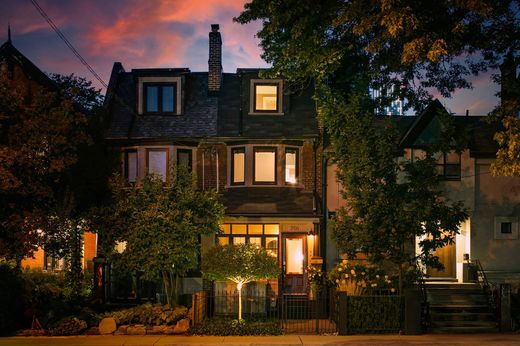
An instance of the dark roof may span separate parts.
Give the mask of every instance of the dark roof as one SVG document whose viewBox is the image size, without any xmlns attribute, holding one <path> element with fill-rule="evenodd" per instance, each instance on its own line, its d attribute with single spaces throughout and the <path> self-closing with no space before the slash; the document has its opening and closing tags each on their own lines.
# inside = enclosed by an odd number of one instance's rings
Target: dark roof
<svg viewBox="0 0 520 346">
<path fill-rule="evenodd" d="M 186 138 L 198 138 L 217 135 L 217 99 L 207 94 L 207 73 L 192 73 L 185 69 L 142 69 L 125 72 L 120 63 L 115 63 L 107 92 L 107 105 L 111 114 L 111 124 L 105 136 L 109 139 L 163 139 Z M 149 76 L 158 76 L 181 75 L 184 79 L 182 92 L 184 101 L 182 114 L 165 116 L 157 115 L 137 115 L 137 88 L 136 84 L 137 76 L 144 75 Z"/>
<path fill-rule="evenodd" d="M 250 188 L 230 188 L 222 194 L 222 199 L 226 209 L 226 215 L 239 215 L 246 216 L 263 215 L 290 216 L 313 217 L 317 216 L 317 212 L 313 209 L 318 207 L 319 203 L 315 203 L 313 192 L 305 192 L 300 189 L 291 188 L 269 187 L 264 187 L 258 188 L 252 187 Z"/>
<path fill-rule="evenodd" d="M 34 81 L 40 85 L 51 88 L 53 90 L 57 88 L 54 82 L 43 72 L 19 51 L 18 51 L 9 40 L 0 46 L 0 63 L 15 64 L 19 66 L 23 70 L 27 77 L 29 79 Z"/>
<path fill-rule="evenodd" d="M 218 137 L 231 137 L 240 136 L 246 138 L 295 138 L 314 137 L 319 135 L 315 105 L 312 96 L 313 90 L 312 86 L 295 92 L 288 92 L 288 85 L 284 85 L 283 108 L 283 115 L 250 115 L 250 80 L 258 77 L 258 69 L 239 69 L 236 75 L 227 73 L 223 75 L 223 82 L 220 93 L 218 111 Z"/>
</svg>

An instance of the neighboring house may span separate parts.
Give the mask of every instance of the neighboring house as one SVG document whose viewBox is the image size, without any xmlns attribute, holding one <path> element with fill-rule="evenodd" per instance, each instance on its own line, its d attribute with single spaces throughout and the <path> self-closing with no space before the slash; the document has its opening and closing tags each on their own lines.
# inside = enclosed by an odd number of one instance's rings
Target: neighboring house
<svg viewBox="0 0 520 346">
<path fill-rule="evenodd" d="M 519 230 L 520 202 L 520 177 L 493 177 L 489 169 L 498 148 L 493 136 L 497 128 L 483 121 L 484 116 L 454 116 L 457 133 L 462 136 L 467 134 L 469 140 L 467 149 L 460 154 L 454 152 L 439 156 L 437 168 L 447 195 L 451 200 L 457 201 L 461 200 L 469 210 L 469 217 L 460 227 L 460 234 L 456 236 L 455 244 L 437 250 L 436 253 L 445 267 L 444 271 L 428 270 L 430 277 L 462 282 L 464 278 L 464 255 L 468 254 L 470 259 L 479 259 L 490 281 L 501 281 L 520 278 L 520 245 Z M 439 121 L 436 115 L 446 111 L 439 101 L 435 101 L 417 116 L 394 117 L 402 136 L 400 142 L 407 160 L 420 156 L 420 150 L 439 134 Z M 341 187 L 335 177 L 335 166 L 329 165 L 327 169 L 327 211 L 332 212 L 345 203 L 340 196 Z M 331 264 L 338 259 L 339 255 L 333 244 L 329 243 L 327 261 Z"/>
<path fill-rule="evenodd" d="M 110 148 L 121 152 L 121 172 L 131 184 L 147 174 L 157 174 L 165 177 L 169 164 L 187 164 L 196 173 L 199 189 L 217 188 L 226 209 L 221 235 L 202 239 L 203 250 L 217 243 L 228 244 L 252 243 L 264 247 L 278 259 L 284 274 L 280 281 L 271 282 L 271 289 L 277 292 L 281 282 L 283 293 L 303 293 L 307 291 L 306 267 L 319 252 L 318 236 L 320 223 L 321 145 L 311 88 L 292 94 L 282 79 L 261 79 L 258 69 L 238 69 L 236 73 L 222 73 L 222 41 L 218 25 L 213 24 L 209 36 L 209 72 L 192 72 L 186 68 L 136 69 L 126 72 L 119 61 L 114 64 L 107 93 L 106 104 L 111 115 L 111 123 L 105 138 Z M 201 277 L 184 279 L 184 294 L 203 288 Z"/>
<path fill-rule="evenodd" d="M 58 89 L 52 80 L 35 65 L 13 46 L 9 33 L 9 39 L 0 46 L 0 74 L 7 77 L 16 85 L 26 88 L 30 92 L 31 88 L 43 87 L 53 91 Z M 40 247 L 32 257 L 23 259 L 21 264 L 24 268 L 28 267 L 46 270 L 59 270 L 63 268 L 63 260 L 54 258 L 46 255 L 45 251 Z M 83 249 L 83 267 L 87 269 L 87 266 L 96 255 L 97 238 L 96 234 L 86 232 L 84 236 Z"/>
</svg>

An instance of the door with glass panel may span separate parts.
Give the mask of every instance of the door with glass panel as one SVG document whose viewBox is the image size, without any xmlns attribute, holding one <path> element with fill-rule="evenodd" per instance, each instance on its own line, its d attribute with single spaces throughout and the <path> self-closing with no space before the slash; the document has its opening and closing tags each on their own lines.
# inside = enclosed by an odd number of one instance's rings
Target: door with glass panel
<svg viewBox="0 0 520 346">
<path fill-rule="evenodd" d="M 306 255 L 306 236 L 303 234 L 296 234 L 294 235 L 284 235 L 283 240 L 283 292 L 287 294 L 302 294 L 306 292 L 306 287 L 307 281 L 305 276 L 307 263 L 305 253 Z"/>
</svg>

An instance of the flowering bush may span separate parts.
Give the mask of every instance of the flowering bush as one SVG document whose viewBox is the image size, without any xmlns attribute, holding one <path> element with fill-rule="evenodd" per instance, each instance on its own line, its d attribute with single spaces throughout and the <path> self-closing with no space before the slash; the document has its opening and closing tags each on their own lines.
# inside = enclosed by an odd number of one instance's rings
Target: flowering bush
<svg viewBox="0 0 520 346">
<path fill-rule="evenodd" d="M 358 295 L 369 294 L 377 290 L 388 290 L 390 294 L 397 292 L 398 278 L 394 276 L 390 276 L 385 273 L 384 270 L 374 267 L 357 264 L 352 264 L 344 260 L 342 262 L 338 263 L 334 269 L 329 272 L 329 280 L 341 291 L 345 291 L 350 295 Z"/>
<path fill-rule="evenodd" d="M 326 285 L 327 281 L 326 273 L 325 273 L 321 270 L 321 266 L 316 266 L 310 265 L 312 266 L 308 266 L 307 271 L 308 282 L 313 293 L 317 293 Z"/>
</svg>

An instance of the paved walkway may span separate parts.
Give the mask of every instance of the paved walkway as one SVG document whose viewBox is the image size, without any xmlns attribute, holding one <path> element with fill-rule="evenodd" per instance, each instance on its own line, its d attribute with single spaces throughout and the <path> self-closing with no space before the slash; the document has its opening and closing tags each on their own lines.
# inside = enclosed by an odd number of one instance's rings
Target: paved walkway
<svg viewBox="0 0 520 346">
<path fill-rule="evenodd" d="M 520 345 L 520 334 L 500 334 L 459 334 L 455 335 L 441 334 L 432 334 L 416 336 L 385 335 L 355 336 L 321 336 L 297 335 L 254 337 L 218 337 L 178 336 L 87 336 L 65 337 L 16 337 L 0 338 L 0 346 L 33 346 L 37 345 L 78 346 L 155 346 L 182 345 L 191 346 L 198 345 L 211 346 L 215 345 L 249 346 L 264 345 L 287 346 L 314 346 L 323 345 L 332 346 L 347 345 L 352 346 L 385 345 L 418 345 L 422 346 L 447 345 L 465 346 L 478 345 L 491 345 L 495 346 L 510 345 Z"/>
</svg>

